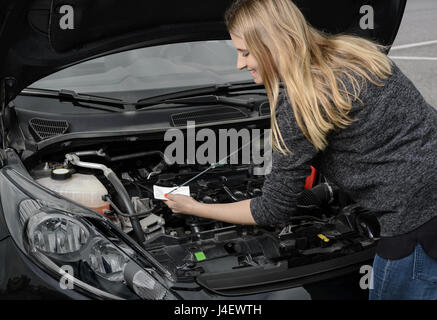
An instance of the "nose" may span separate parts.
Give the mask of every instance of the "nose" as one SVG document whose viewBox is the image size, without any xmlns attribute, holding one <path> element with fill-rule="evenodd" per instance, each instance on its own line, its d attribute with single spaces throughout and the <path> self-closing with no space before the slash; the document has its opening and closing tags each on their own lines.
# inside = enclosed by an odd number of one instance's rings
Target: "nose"
<svg viewBox="0 0 437 320">
<path fill-rule="evenodd" d="M 237 63 L 237 69 L 242 70 L 246 68 L 247 67 L 246 58 L 241 56 L 242 55 L 238 54 Z"/>
</svg>

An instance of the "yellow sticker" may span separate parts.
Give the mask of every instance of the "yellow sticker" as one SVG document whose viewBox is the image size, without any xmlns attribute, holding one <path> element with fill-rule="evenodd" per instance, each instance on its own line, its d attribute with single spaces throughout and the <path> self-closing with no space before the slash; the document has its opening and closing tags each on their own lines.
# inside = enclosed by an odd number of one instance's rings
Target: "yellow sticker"
<svg viewBox="0 0 437 320">
<path fill-rule="evenodd" d="M 330 241 L 329 238 L 328 239 L 325 235 L 321 234 L 316 235 L 322 240 L 325 242 L 329 242 Z"/>
</svg>

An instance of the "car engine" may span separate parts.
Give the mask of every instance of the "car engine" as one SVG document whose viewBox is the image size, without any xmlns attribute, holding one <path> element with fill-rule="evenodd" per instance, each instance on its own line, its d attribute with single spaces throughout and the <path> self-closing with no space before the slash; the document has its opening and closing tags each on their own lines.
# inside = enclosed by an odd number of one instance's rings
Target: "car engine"
<svg viewBox="0 0 437 320">
<path fill-rule="evenodd" d="M 56 180 L 57 185 L 61 185 L 73 176 L 94 175 L 107 190 L 101 199 L 109 205 L 101 213 L 125 233 L 135 237 L 135 231 L 121 192 L 107 179 L 98 166 L 102 166 L 115 173 L 128 196 L 143 237 L 143 247 L 180 281 L 187 282 L 204 273 L 229 271 L 256 266 L 266 267 L 285 262 L 289 268 L 323 261 L 357 252 L 373 246 L 378 235 L 378 224 L 371 214 L 351 201 L 345 194 L 319 174 L 313 187 L 302 192 L 298 202 L 298 214 L 290 218 L 289 223 L 268 227 L 235 225 L 188 215 L 175 214 L 160 200 L 154 199 L 153 186 L 176 187 L 203 171 L 207 165 L 167 165 L 161 151 L 151 151 L 118 155 L 110 158 L 102 149 L 93 151 L 77 151 L 71 154 L 80 157 L 80 162 L 72 163 L 65 154 L 51 159 L 43 159 L 31 168 L 30 173 L 38 183 L 43 179 Z M 206 203 L 227 203 L 253 198 L 261 195 L 264 176 L 254 174 L 255 165 L 225 165 L 211 170 L 189 184 L 191 195 L 196 200 Z M 60 173 L 70 172 L 67 178 L 54 177 L 53 173 Z"/>
</svg>

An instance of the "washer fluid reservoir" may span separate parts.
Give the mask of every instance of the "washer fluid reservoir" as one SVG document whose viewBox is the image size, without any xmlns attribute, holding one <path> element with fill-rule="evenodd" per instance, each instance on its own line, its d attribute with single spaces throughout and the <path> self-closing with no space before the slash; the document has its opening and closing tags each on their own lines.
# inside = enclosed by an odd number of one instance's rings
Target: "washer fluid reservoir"
<svg viewBox="0 0 437 320">
<path fill-rule="evenodd" d="M 104 210 L 109 210 L 109 203 L 102 200 L 102 196 L 107 195 L 108 191 L 100 181 L 93 175 L 88 175 L 77 173 L 72 174 L 69 169 L 59 168 L 57 169 L 53 169 L 50 177 L 44 177 L 36 180 L 36 182 L 51 190 L 56 192 L 67 198 L 92 209 L 105 216 Z"/>
</svg>

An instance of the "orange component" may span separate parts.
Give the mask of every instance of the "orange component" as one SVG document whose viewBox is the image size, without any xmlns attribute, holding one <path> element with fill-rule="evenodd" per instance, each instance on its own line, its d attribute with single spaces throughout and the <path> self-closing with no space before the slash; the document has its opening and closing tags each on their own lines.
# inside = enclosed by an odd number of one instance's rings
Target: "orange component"
<svg viewBox="0 0 437 320">
<path fill-rule="evenodd" d="M 304 189 L 311 189 L 314 185 L 316 178 L 317 174 L 317 170 L 312 166 L 310 166 L 311 168 L 311 173 L 306 179 Z"/>
<path fill-rule="evenodd" d="M 98 212 L 104 216 L 106 216 L 105 211 L 106 210 L 110 210 L 110 206 L 109 203 L 106 204 L 102 206 L 90 208 Z"/>
</svg>

